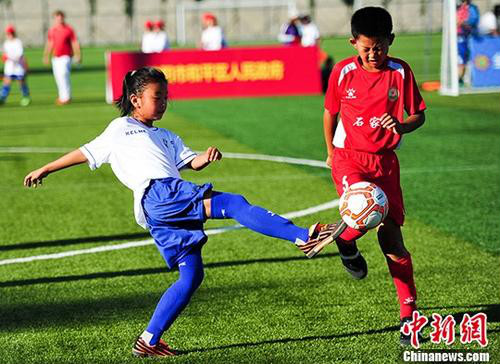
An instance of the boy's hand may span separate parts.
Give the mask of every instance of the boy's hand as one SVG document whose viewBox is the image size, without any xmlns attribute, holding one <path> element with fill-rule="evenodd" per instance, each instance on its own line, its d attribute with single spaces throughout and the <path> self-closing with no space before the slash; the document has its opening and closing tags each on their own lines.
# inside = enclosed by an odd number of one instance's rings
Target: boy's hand
<svg viewBox="0 0 500 364">
<path fill-rule="evenodd" d="M 332 166 L 332 156 L 330 155 L 328 155 L 326 161 L 326 165 L 331 168 Z"/>
<path fill-rule="evenodd" d="M 49 174 L 47 170 L 43 167 L 34 171 L 33 171 L 27 175 L 24 179 L 24 186 L 28 187 L 32 187 L 36 188 L 38 185 L 42 185 L 43 178 L 44 178 Z"/>
<path fill-rule="evenodd" d="M 193 169 L 197 171 L 201 170 L 213 162 L 221 159 L 222 155 L 220 151 L 215 147 L 209 147 L 204 153 L 197 156 L 191 161 L 190 166 Z"/>
<path fill-rule="evenodd" d="M 381 126 L 384 128 L 391 130 L 393 133 L 398 134 L 403 134 L 404 130 L 403 126 L 397 119 L 386 113 L 384 113 L 381 117 Z"/>
</svg>

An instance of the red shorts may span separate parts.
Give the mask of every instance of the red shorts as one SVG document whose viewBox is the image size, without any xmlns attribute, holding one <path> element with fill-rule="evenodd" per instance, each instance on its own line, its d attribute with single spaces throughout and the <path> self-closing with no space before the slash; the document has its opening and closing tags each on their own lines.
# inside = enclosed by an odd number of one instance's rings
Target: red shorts
<svg viewBox="0 0 500 364">
<path fill-rule="evenodd" d="M 354 183 L 364 181 L 371 182 L 382 188 L 388 198 L 389 204 L 389 208 L 388 217 L 391 217 L 398 225 L 402 226 L 404 222 L 404 206 L 402 192 L 400 184 L 400 173 L 399 162 L 395 153 L 391 152 L 380 154 L 376 154 L 344 149 L 340 148 L 335 148 L 332 162 L 332 177 L 337 189 L 339 196 L 343 193 L 345 188 Z"/>
</svg>

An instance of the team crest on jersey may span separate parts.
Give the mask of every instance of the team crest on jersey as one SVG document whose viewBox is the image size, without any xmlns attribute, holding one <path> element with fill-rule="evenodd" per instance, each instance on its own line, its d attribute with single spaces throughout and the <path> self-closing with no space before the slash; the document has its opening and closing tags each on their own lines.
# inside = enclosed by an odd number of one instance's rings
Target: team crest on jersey
<svg viewBox="0 0 500 364">
<path fill-rule="evenodd" d="M 346 98 L 349 99 L 356 99 L 356 95 L 355 94 L 356 90 L 352 88 L 350 88 L 346 90 L 347 95 Z"/>
<path fill-rule="evenodd" d="M 399 92 L 397 88 L 393 87 L 391 87 L 388 92 L 388 99 L 393 102 L 397 100 L 399 96 Z"/>
</svg>

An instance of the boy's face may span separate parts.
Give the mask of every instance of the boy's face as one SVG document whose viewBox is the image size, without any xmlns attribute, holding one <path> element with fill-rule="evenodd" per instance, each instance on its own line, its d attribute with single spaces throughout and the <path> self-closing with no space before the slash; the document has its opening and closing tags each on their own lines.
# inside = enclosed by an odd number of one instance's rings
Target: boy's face
<svg viewBox="0 0 500 364">
<path fill-rule="evenodd" d="M 393 41 L 395 35 L 391 34 L 390 38 L 382 37 L 368 37 L 360 34 L 357 38 L 351 38 L 350 42 L 357 51 L 362 63 L 363 68 L 371 72 L 379 71 L 383 66 L 387 57 L 389 48 Z"/>
</svg>

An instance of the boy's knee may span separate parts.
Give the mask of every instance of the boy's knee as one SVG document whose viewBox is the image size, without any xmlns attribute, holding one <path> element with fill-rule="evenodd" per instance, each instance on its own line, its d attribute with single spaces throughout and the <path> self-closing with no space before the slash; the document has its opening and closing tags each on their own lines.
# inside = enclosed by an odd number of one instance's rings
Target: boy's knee
<svg viewBox="0 0 500 364">
<path fill-rule="evenodd" d="M 389 217 L 379 228 L 377 232 L 378 241 L 383 253 L 389 258 L 393 260 L 409 255 L 409 253 L 405 248 L 400 226 L 398 225 L 392 220 Z"/>
</svg>

